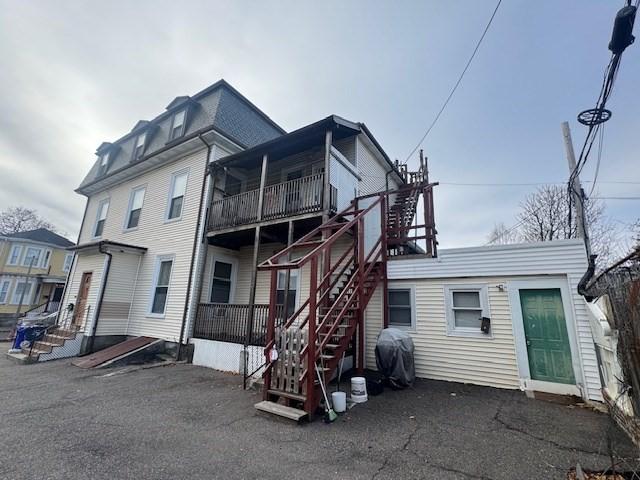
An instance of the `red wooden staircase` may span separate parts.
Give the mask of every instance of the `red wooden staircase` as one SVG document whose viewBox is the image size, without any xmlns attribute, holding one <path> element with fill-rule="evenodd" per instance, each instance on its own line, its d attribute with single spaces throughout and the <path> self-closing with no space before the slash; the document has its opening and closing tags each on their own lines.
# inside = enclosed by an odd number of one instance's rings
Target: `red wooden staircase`
<svg viewBox="0 0 640 480">
<path fill-rule="evenodd" d="M 257 268 L 271 272 L 270 302 L 265 353 L 267 364 L 264 375 L 263 401 L 255 405 L 257 409 L 297 420 L 315 413 L 320 404 L 321 396 L 317 375 L 318 370 L 327 382 L 332 378 L 344 353 L 352 346 L 356 346 L 357 370 L 364 368 L 364 312 L 378 285 L 382 283 L 386 294 L 386 267 L 390 241 L 394 243 L 394 249 L 405 249 L 407 242 L 407 231 L 416 227 L 411 226 L 419 195 L 434 186 L 421 182 L 394 192 L 387 192 L 356 198 L 349 207 L 261 264 Z M 309 295 L 296 311 L 286 318 L 277 318 L 277 287 L 278 273 L 284 271 L 288 278 L 294 268 L 309 279 Z M 391 195 L 397 208 L 386 208 Z"/>
</svg>

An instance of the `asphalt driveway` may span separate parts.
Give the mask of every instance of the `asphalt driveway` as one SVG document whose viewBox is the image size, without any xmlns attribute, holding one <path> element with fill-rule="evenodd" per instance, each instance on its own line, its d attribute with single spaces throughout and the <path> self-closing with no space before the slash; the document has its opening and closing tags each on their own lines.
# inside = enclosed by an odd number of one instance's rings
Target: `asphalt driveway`
<svg viewBox="0 0 640 480">
<path fill-rule="evenodd" d="M 316 422 L 301 426 L 265 416 L 253 410 L 260 394 L 241 390 L 241 378 L 190 365 L 175 365 L 144 369 L 80 370 L 65 360 L 27 366 L 14 365 L 2 356 L 0 362 L 0 478 L 57 479 L 297 479 L 382 479 L 386 478 L 481 479 L 538 479 L 565 478 L 567 469 L 579 462 L 584 468 L 605 468 L 611 463 L 607 446 L 610 442 L 620 465 L 632 468 L 639 464 L 638 453 L 606 415 L 585 408 L 569 407 L 528 399 L 522 393 L 433 381 L 419 381 L 413 390 L 385 393 L 355 408 L 331 425 Z"/>
</svg>

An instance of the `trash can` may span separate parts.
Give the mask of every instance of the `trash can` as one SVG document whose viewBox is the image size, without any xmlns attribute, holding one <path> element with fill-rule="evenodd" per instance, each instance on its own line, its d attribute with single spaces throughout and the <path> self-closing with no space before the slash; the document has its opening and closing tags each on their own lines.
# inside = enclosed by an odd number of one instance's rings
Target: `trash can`
<svg viewBox="0 0 640 480">
<path fill-rule="evenodd" d="M 25 339 L 25 335 L 27 326 L 23 325 L 24 324 L 21 324 L 17 325 L 16 330 L 15 337 L 13 345 L 13 350 L 20 350 L 20 345 Z"/>
</svg>

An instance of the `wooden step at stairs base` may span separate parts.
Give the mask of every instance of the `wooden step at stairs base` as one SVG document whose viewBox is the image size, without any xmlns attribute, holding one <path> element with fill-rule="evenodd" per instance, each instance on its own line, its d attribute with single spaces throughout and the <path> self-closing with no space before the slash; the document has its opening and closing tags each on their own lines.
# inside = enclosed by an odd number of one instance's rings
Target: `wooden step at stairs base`
<svg viewBox="0 0 640 480">
<path fill-rule="evenodd" d="M 257 410 L 285 418 L 298 422 L 308 417 L 308 415 L 306 411 L 269 401 L 262 401 L 254 405 Z"/>
</svg>

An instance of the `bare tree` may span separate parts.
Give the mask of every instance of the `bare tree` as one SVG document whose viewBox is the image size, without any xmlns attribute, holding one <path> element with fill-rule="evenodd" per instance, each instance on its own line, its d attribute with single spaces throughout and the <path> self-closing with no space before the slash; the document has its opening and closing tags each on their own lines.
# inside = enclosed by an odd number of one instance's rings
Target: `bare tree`
<svg viewBox="0 0 640 480">
<path fill-rule="evenodd" d="M 4 235 L 32 230 L 39 228 L 45 228 L 56 232 L 56 228 L 49 222 L 45 220 L 38 215 L 36 210 L 18 206 L 6 208 L 0 215 L 0 235 Z"/>
<path fill-rule="evenodd" d="M 567 188 L 561 185 L 546 185 L 541 187 L 535 192 L 527 196 L 521 204 L 521 210 L 517 217 L 518 221 L 516 226 L 503 232 L 498 231 L 496 226 L 489 237 L 490 243 L 536 242 L 563 239 L 578 238 L 575 214 L 571 215 L 571 221 L 569 221 L 569 205 Z M 618 253 L 618 227 L 605 215 L 605 205 L 601 200 L 595 199 L 586 200 L 585 209 L 586 220 L 593 252 L 598 255 L 598 266 L 603 267 L 613 260 Z"/>
<path fill-rule="evenodd" d="M 503 222 L 500 222 L 495 224 L 493 229 L 488 236 L 488 244 L 503 245 L 517 243 L 520 241 L 520 235 L 517 227 L 508 228 Z"/>
</svg>

